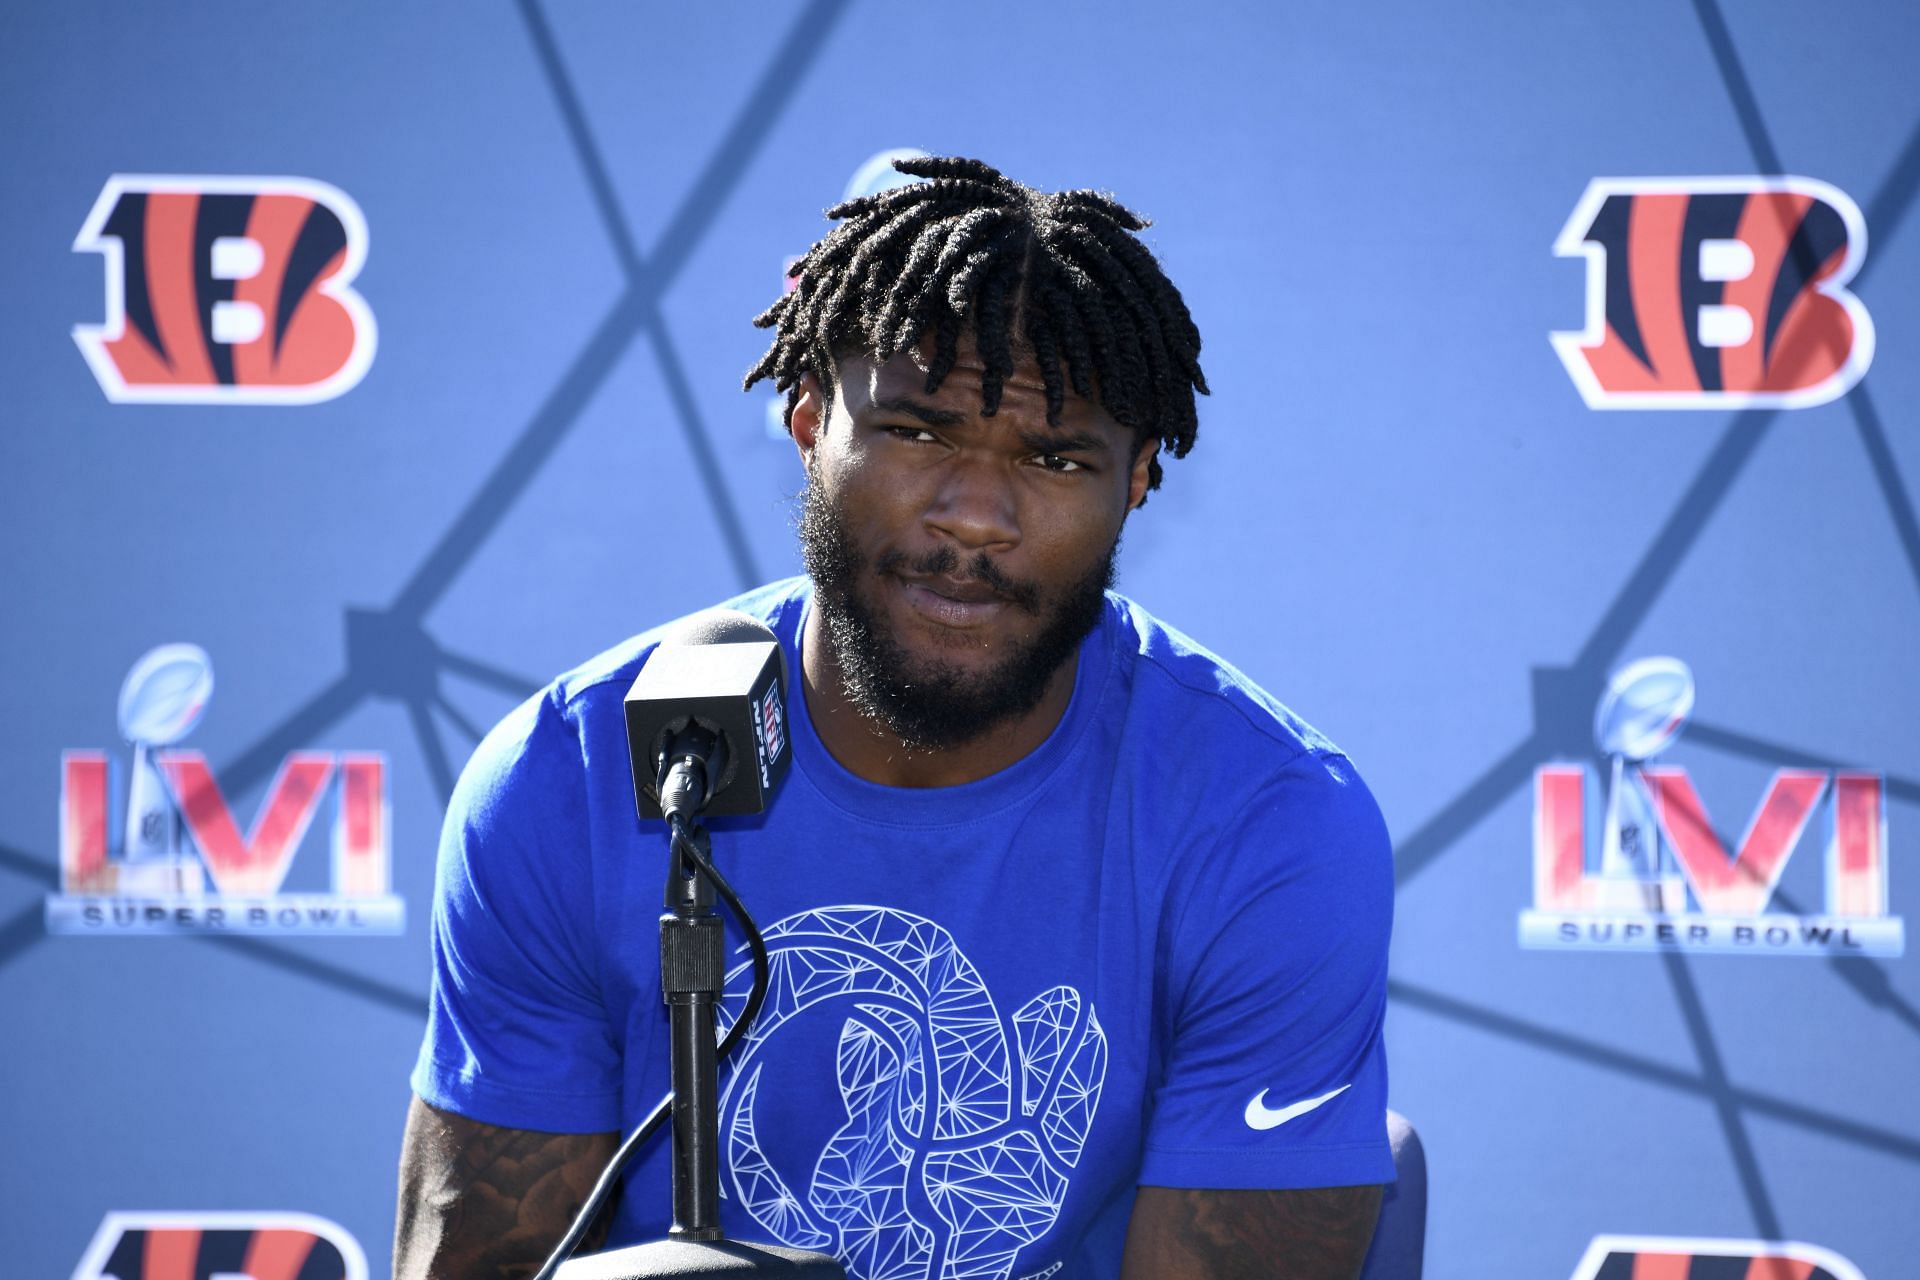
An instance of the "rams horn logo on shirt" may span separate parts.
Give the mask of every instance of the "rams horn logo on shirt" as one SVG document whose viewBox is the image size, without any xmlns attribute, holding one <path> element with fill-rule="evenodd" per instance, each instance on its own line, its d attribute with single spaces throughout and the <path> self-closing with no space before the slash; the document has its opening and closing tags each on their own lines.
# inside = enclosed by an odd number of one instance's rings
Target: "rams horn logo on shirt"
<svg viewBox="0 0 1920 1280">
<path fill-rule="evenodd" d="M 1803 408 L 1834 400 L 1859 382 L 1873 359 L 1874 326 L 1863 304 L 1842 287 L 1860 271 L 1867 244 L 1865 221 L 1851 197 L 1829 184 L 1805 177 L 1602 178 L 1591 181 L 1554 245 L 1555 255 L 1587 259 L 1586 329 L 1555 333 L 1550 338 L 1589 408 L 1599 409 Z"/>
<path fill-rule="evenodd" d="M 1595 1237 L 1574 1273 L 1571 1280 L 1865 1280 L 1860 1270 L 1846 1258 L 1822 1246 L 1790 1241 L 1612 1236 Z"/>
<path fill-rule="evenodd" d="M 727 1190 L 761 1228 L 788 1246 L 831 1251 L 854 1280 L 1046 1280 L 1061 1273 L 1061 1261 L 1028 1255 L 1046 1250 L 1090 1134 L 1106 1079 L 1109 1044 L 1092 1002 L 1066 984 L 1039 991 L 1006 1018 L 981 974 L 945 927 L 925 917 L 886 907 L 841 904 L 792 914 L 763 930 L 771 968 L 767 1005 L 728 1067 L 719 1105 Z M 833 1072 L 842 1108 L 833 1114 L 778 1082 L 821 1067 Z M 744 1007 L 750 964 L 731 970 L 723 1019 L 735 1019 Z"/>
<path fill-rule="evenodd" d="M 196 1277 L 247 1277 L 253 1280 L 368 1280 L 365 1255 L 355 1239 L 340 1225 L 313 1215 L 292 1212 L 126 1213 L 108 1213 L 75 1271 L 72 1280 L 192 1280 Z"/>
<path fill-rule="evenodd" d="M 306 404 L 334 398 L 358 384 L 373 360 L 376 338 L 373 316 L 362 298 L 348 287 L 363 265 L 369 240 L 364 216 L 350 196 L 328 184 L 304 178 L 115 175 L 106 182 L 72 247 L 77 252 L 98 252 L 106 258 L 105 323 L 75 326 L 74 337 L 108 400 L 118 403 Z"/>
</svg>

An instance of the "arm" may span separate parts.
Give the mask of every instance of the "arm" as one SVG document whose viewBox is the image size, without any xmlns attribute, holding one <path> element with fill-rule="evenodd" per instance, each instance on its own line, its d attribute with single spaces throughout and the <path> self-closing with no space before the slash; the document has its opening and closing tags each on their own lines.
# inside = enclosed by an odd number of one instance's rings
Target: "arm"
<svg viewBox="0 0 1920 1280">
<path fill-rule="evenodd" d="M 1241 808 L 1238 822 L 1214 846 L 1203 875 L 1194 877 L 1166 947 L 1179 1001 L 1167 1017 L 1173 1029 L 1164 1082 L 1159 1085 L 1123 1259 L 1123 1280 L 1236 1280 L 1254 1277 L 1351 1280 L 1362 1268 L 1379 1209 L 1382 1183 L 1396 1176 L 1386 1128 L 1386 1065 L 1381 1037 L 1393 888 L 1390 843 L 1377 807 L 1343 756 L 1300 758 Z"/>
<path fill-rule="evenodd" d="M 1349 1280 L 1358 1276 L 1371 1239 L 1381 1199 L 1381 1187 L 1371 1186 L 1275 1191 L 1179 1189 L 1148 1186 L 1138 1190 L 1125 1244 L 1121 1280 Z"/>
<path fill-rule="evenodd" d="M 434 971 L 424 1040 L 412 1079 L 414 1095 L 403 1141 L 394 1253 L 397 1280 L 524 1280 L 535 1273 L 569 1225 L 617 1144 L 622 1054 L 601 997 L 593 928 L 591 855 L 578 739 L 555 698 L 544 694 L 519 706 L 485 738 L 462 774 L 448 805 L 439 853 L 430 933 Z"/>
<path fill-rule="evenodd" d="M 556 1134 L 492 1126 L 429 1106 L 415 1097 L 410 1107 L 403 1145 L 393 1261 L 394 1280 L 521 1280 L 534 1274 L 571 1223 L 617 1145 L 617 1133 Z M 605 1211 L 579 1248 L 591 1252 L 605 1236 Z"/>
</svg>

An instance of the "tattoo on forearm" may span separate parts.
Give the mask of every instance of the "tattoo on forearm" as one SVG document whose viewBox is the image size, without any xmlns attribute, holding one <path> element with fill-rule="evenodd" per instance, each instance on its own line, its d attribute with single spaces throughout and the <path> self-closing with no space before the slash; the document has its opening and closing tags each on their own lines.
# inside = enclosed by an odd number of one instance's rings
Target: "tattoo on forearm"
<svg viewBox="0 0 1920 1280">
<path fill-rule="evenodd" d="M 1375 1186 L 1276 1191 L 1238 1191 L 1142 1188 L 1128 1242 L 1128 1275 L 1177 1277 L 1204 1276 L 1212 1280 L 1273 1280 L 1277 1277 L 1332 1280 L 1356 1275 L 1362 1264 L 1378 1212 L 1380 1189 Z"/>
<path fill-rule="evenodd" d="M 395 1250 L 396 1280 L 522 1280 L 533 1275 L 573 1220 L 614 1148 L 615 1134 L 563 1135 L 493 1127 L 436 1111 L 416 1102 L 403 1155 Z M 608 1215 L 603 1212 L 579 1250 L 591 1251 L 604 1241 Z"/>
</svg>

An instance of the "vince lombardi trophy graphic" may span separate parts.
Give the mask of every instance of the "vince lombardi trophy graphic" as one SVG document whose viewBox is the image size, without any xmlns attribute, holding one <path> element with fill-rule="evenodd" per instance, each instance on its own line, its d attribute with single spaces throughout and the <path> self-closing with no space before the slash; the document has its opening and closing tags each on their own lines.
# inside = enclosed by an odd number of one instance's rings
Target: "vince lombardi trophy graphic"
<svg viewBox="0 0 1920 1280">
<path fill-rule="evenodd" d="M 1678 735 L 1694 704 L 1694 683 L 1690 669 L 1679 658 L 1657 657 L 1640 659 L 1614 672 L 1595 713 L 1595 739 L 1599 750 L 1611 760 L 1600 872 L 1611 909 L 1646 910 L 1658 914 L 1682 912 L 1685 907 L 1685 884 L 1668 852 L 1641 775 L 1641 766 L 1668 747 Z"/>
<path fill-rule="evenodd" d="M 133 747 L 119 888 L 123 895 L 166 897 L 203 893 L 205 872 L 196 855 L 183 849 L 172 795 L 153 760 L 153 751 L 181 740 L 197 723 L 211 695 L 213 680 L 210 658 L 200 647 L 190 644 L 169 644 L 153 649 L 135 663 L 123 683 L 118 702 L 119 729 Z"/>
</svg>

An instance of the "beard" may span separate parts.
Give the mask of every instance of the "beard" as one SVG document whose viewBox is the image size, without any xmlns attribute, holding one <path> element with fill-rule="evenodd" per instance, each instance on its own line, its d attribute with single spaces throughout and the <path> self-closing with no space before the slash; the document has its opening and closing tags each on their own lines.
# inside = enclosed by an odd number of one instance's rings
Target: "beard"
<svg viewBox="0 0 1920 1280">
<path fill-rule="evenodd" d="M 1115 580 L 1118 537 L 1091 571 L 1049 598 L 1037 583 L 1010 578 L 982 551 L 963 566 L 960 554 L 949 545 L 914 559 L 892 548 L 871 559 L 855 546 L 841 509 L 814 475 L 803 492 L 799 531 L 804 565 L 814 585 L 814 599 L 843 682 L 845 696 L 858 712 L 881 725 L 910 750 L 933 751 L 969 743 L 1037 708 L 1053 678 L 1100 622 L 1105 592 Z M 953 575 L 983 582 L 1037 625 L 1028 638 L 1007 643 L 999 660 L 982 671 L 912 655 L 898 641 L 873 603 L 873 594 L 889 576 L 900 571 L 920 575 Z M 955 648 L 972 647 L 971 639 L 955 633 Z"/>
</svg>

